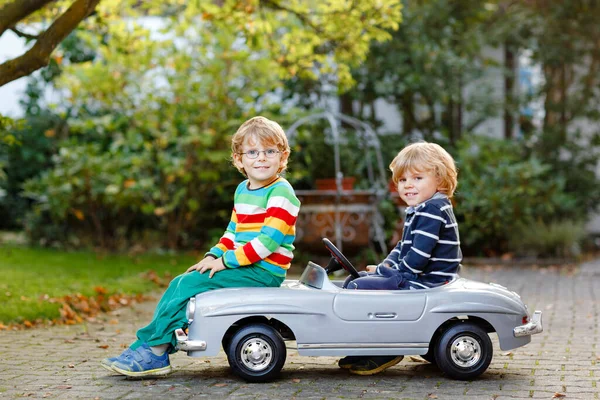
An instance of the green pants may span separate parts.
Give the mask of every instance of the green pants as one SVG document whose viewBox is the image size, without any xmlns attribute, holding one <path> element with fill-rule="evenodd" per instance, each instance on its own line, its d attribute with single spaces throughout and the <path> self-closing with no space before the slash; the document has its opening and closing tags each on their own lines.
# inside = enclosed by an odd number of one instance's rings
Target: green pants
<svg viewBox="0 0 600 400">
<path fill-rule="evenodd" d="M 248 266 L 234 269 L 225 269 L 214 274 L 212 278 L 209 277 L 210 270 L 201 274 L 197 271 L 182 274 L 173 279 L 157 305 L 152 321 L 146 326 L 137 331 L 137 340 L 130 346 L 134 350 L 144 343 L 153 346 L 170 343 L 172 345 L 171 352 L 174 352 L 177 343 L 174 330 L 187 327 L 186 308 L 188 302 L 191 297 L 210 290 L 239 287 L 279 287 L 285 278 L 276 276 L 266 270 L 256 266 Z"/>
</svg>

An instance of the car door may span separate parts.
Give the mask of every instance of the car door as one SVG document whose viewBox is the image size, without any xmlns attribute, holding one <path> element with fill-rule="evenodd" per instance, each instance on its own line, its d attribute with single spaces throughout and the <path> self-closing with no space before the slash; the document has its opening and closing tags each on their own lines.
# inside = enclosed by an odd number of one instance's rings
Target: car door
<svg viewBox="0 0 600 400">
<path fill-rule="evenodd" d="M 375 340 L 371 333 L 375 333 L 378 341 L 386 341 L 401 342 L 405 340 L 413 340 L 421 336 L 410 331 L 418 330 L 418 321 L 422 318 L 427 301 L 427 291 L 413 291 L 355 290 L 346 290 L 336 295 L 333 301 L 333 312 L 341 321 L 347 335 L 357 342 L 369 342 Z"/>
</svg>

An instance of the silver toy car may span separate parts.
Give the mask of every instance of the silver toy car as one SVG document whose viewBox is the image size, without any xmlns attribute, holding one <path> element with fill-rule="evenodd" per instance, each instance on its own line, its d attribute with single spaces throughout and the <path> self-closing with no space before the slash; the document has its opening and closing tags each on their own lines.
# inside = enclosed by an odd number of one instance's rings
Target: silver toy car
<svg viewBox="0 0 600 400">
<path fill-rule="evenodd" d="M 193 357 L 216 356 L 222 345 L 234 373 L 249 382 L 263 382 L 271 380 L 281 371 L 286 359 L 286 347 L 283 341 L 296 341 L 298 353 L 305 356 L 388 355 L 418 355 L 435 364 L 450 378 L 465 380 L 473 379 L 485 372 L 491 362 L 493 351 L 489 333 L 496 331 L 502 351 L 516 348 L 530 343 L 531 335 L 542 332 L 542 311 L 535 311 L 531 316 L 518 294 L 496 284 L 488 284 L 460 278 L 435 288 L 420 290 L 343 290 L 341 281 L 330 281 L 327 274 L 342 267 L 356 278 L 359 274 L 342 253 L 327 239 L 322 239 L 332 256 L 327 268 L 309 262 L 299 280 L 287 280 L 278 288 L 235 288 L 210 291 L 191 298 L 188 307 L 189 331 L 177 330 L 178 348 Z"/>
</svg>

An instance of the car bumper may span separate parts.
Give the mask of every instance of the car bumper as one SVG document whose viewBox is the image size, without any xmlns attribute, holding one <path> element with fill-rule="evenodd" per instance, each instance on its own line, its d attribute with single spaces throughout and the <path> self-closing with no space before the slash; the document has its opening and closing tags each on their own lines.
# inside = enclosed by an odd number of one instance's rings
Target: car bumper
<svg viewBox="0 0 600 400">
<path fill-rule="evenodd" d="M 182 329 L 176 329 L 175 333 L 177 340 L 178 345 L 177 346 L 178 350 L 183 351 L 202 351 L 206 350 L 207 345 L 205 341 L 189 340 L 188 341 L 188 337 Z"/>
<path fill-rule="evenodd" d="M 531 335 L 540 333 L 543 331 L 542 320 L 542 311 L 536 310 L 533 315 L 530 322 L 526 324 L 518 326 L 513 329 L 513 335 L 516 337 L 530 336 Z"/>
</svg>

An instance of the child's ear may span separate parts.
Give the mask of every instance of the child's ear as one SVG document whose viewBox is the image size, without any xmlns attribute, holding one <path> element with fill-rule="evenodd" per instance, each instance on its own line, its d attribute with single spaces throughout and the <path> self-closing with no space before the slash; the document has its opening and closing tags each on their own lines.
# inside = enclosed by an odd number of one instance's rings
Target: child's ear
<svg viewBox="0 0 600 400">
<path fill-rule="evenodd" d="M 281 165 L 282 167 L 287 160 L 290 154 L 290 152 L 289 151 L 285 151 L 281 153 L 280 163 L 280 167 Z"/>
<path fill-rule="evenodd" d="M 442 184 L 442 179 L 439 175 L 437 176 L 436 177 L 436 184 L 437 186 L 436 191 L 443 193 L 445 191 L 441 188 Z"/>
<path fill-rule="evenodd" d="M 242 155 L 235 153 L 233 155 L 234 164 L 240 169 L 243 169 L 242 158 L 241 160 Z"/>
</svg>

